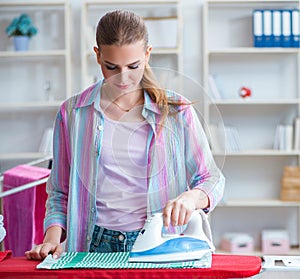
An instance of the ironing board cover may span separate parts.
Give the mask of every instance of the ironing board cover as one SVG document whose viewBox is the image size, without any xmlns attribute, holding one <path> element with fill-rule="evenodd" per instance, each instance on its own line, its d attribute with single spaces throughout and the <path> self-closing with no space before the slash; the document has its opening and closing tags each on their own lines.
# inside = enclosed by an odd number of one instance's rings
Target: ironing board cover
<svg viewBox="0 0 300 279">
<path fill-rule="evenodd" d="M 129 252 L 100 253 L 80 252 L 65 252 L 59 259 L 55 260 L 52 257 L 52 255 L 48 255 L 43 262 L 37 265 L 37 269 L 57 269 L 80 268 L 88 268 L 111 269 L 122 269 L 153 268 L 210 268 L 212 260 L 212 253 L 210 252 L 208 253 L 199 260 L 182 262 L 156 263 L 136 263 L 128 262 Z"/>
</svg>

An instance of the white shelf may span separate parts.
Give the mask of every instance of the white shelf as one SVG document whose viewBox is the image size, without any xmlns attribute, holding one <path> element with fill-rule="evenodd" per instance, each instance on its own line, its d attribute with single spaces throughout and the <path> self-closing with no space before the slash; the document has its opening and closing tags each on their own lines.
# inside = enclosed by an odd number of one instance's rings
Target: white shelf
<svg viewBox="0 0 300 279">
<path fill-rule="evenodd" d="M 300 249 L 298 248 L 292 248 L 286 253 L 282 255 L 294 256 L 297 255 L 297 257 L 300 253 Z M 265 255 L 261 250 L 253 250 L 255 251 L 251 252 L 251 255 L 256 256 L 257 256 L 261 257 Z M 216 254 L 224 254 L 231 255 L 234 253 L 227 252 L 223 250 L 217 248 L 216 250 Z M 240 253 L 237 255 L 241 255 Z M 249 253 L 246 254 L 249 255 Z M 266 276 L 265 278 L 267 278 Z"/>
<path fill-rule="evenodd" d="M 265 2 L 267 1 L 257 0 L 207 0 L 207 3 L 210 4 L 248 4 L 246 3 L 255 4 L 260 4 Z M 280 3 L 297 3 L 300 1 L 296 0 L 268 0 L 267 3 L 267 4 Z"/>
<path fill-rule="evenodd" d="M 4 153 L 0 154 L 0 159 L 1 161 L 18 160 L 27 160 L 38 159 L 50 156 L 47 154 L 39 152 L 25 152 L 23 153 Z"/>
<path fill-rule="evenodd" d="M 210 105 L 226 106 L 227 105 L 238 105 L 236 106 L 245 105 L 299 105 L 300 103 L 300 99 L 269 99 L 271 100 L 265 99 L 256 99 L 248 98 L 244 99 L 240 98 L 242 99 L 219 99 L 211 100 Z"/>
<path fill-rule="evenodd" d="M 212 93 L 209 89 L 209 75 L 215 78 L 215 84 L 222 98 L 218 99 L 206 99 L 204 111 L 204 117 L 206 125 L 233 127 L 237 134 L 241 144 L 241 150 L 233 152 L 213 152 L 216 161 L 221 167 L 226 178 L 224 202 L 218 205 L 219 209 L 212 213 L 212 229 L 217 236 L 216 243 L 223 234 L 232 230 L 237 230 L 254 234 L 257 243 L 262 229 L 269 227 L 280 228 L 288 230 L 293 244 L 299 246 L 300 240 L 300 201 L 288 202 L 280 201 L 281 182 L 284 166 L 300 165 L 300 150 L 278 150 L 272 149 L 275 139 L 276 130 L 279 125 L 293 125 L 295 117 L 299 117 L 300 107 L 300 83 L 299 79 L 300 65 L 300 48 L 253 48 L 252 21 L 252 13 L 254 9 L 267 9 L 300 8 L 300 2 L 296 0 L 272 0 L 268 1 L 258 0 L 205 0 L 203 8 L 203 83 L 205 92 Z M 239 91 L 242 86 L 249 87 L 252 91 L 252 97 L 243 99 L 239 97 Z M 216 91 L 211 96 L 218 96 Z M 228 133 L 226 139 L 231 139 Z M 211 142 L 215 142 L 214 137 Z"/>
<path fill-rule="evenodd" d="M 43 158 L 47 155 L 38 151 L 44 132 L 54 124 L 55 116 L 58 109 L 62 102 L 73 94 L 71 76 L 72 78 L 71 51 L 71 7 L 68 1 L 38 1 L 0 2 L 0 16 L 4 23 L 25 12 L 30 16 L 38 31 L 37 35 L 30 39 L 28 51 L 13 51 L 13 38 L 8 38 L 4 31 L 0 36 L 1 45 L 0 50 L 0 82 L 2 91 L 0 103 L 0 129 L 5 132 L 1 134 L 0 143 L 0 172 L 19 164 L 35 159 Z"/>
<path fill-rule="evenodd" d="M 231 156 L 229 157 L 238 156 L 242 157 L 247 156 L 292 156 L 298 156 L 300 155 L 300 151 L 298 150 L 284 151 L 280 150 L 266 149 L 264 150 L 243 150 L 232 152 L 221 152 L 223 153 L 218 152 L 214 152 L 213 155 L 216 156 Z"/>
<path fill-rule="evenodd" d="M 62 49 L 64 50 L 57 50 L 39 51 L 21 51 L 17 52 L 13 51 L 0 51 L 0 58 L 15 58 L 13 59 L 20 57 L 38 57 L 65 56 L 66 54 L 66 50 Z"/>
<path fill-rule="evenodd" d="M 218 207 L 300 207 L 300 201 L 298 202 L 289 202 L 278 200 L 228 200 L 230 201 L 226 201 L 219 204 Z"/>
<path fill-rule="evenodd" d="M 19 7 L 25 6 L 34 7 L 41 7 L 56 6 L 60 6 L 65 4 L 67 2 L 63 1 L 44 1 L 46 2 L 40 1 L 36 2 L 32 1 L 23 2 L 19 1 L 20 2 L 2 2 L 1 1 L 0 6 L 4 7 L 13 8 L 11 7 L 19 9 Z"/>
<path fill-rule="evenodd" d="M 300 53 L 300 50 L 297 48 L 265 48 L 245 47 L 233 47 L 231 48 L 210 49 L 208 51 L 208 55 L 223 55 L 248 54 L 274 54 L 291 54 L 289 53 L 295 54 Z"/>
<path fill-rule="evenodd" d="M 0 113 L 12 110 L 33 109 L 37 110 L 52 109 L 58 109 L 58 108 L 61 104 L 63 101 L 64 100 L 60 101 L 38 102 L 18 103 L 14 103 L 10 104 L 11 103 L 3 104 L 5 103 L 0 103 Z"/>
<path fill-rule="evenodd" d="M 95 0 L 89 0 L 84 2 L 89 5 L 97 4 L 104 5 L 110 5 L 110 7 L 113 3 L 114 5 L 121 4 L 170 4 L 174 3 L 174 4 L 178 3 L 178 0 L 162 0 L 164 1 L 156 0 L 127 0 L 129 1 L 123 0 L 111 0 L 107 1 Z"/>
<path fill-rule="evenodd" d="M 181 51 L 179 48 L 154 48 L 152 51 L 152 55 L 163 55 L 170 54 L 179 55 Z M 96 57 L 94 52 L 90 51 L 85 51 L 84 57 Z"/>
</svg>

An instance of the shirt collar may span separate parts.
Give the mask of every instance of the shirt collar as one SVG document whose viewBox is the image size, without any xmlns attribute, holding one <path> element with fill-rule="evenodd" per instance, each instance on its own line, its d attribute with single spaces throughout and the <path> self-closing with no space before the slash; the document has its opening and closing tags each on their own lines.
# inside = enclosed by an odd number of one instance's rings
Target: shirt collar
<svg viewBox="0 0 300 279">
<path fill-rule="evenodd" d="M 77 103 L 76 108 L 79 108 L 87 106 L 94 105 L 95 109 L 99 109 L 100 103 L 101 89 L 103 82 L 103 80 L 102 80 L 94 84 L 88 88 L 81 94 Z M 144 117 L 148 115 L 148 111 L 158 114 L 162 114 L 157 104 L 150 98 L 149 94 L 145 91 L 144 92 L 144 105 L 143 112 L 142 112 Z"/>
</svg>

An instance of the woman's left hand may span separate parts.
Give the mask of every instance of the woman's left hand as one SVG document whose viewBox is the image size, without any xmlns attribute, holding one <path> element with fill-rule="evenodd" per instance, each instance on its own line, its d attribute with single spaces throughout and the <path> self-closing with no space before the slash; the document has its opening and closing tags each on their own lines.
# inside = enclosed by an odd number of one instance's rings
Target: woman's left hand
<svg viewBox="0 0 300 279">
<path fill-rule="evenodd" d="M 170 222 L 172 226 L 181 226 L 187 224 L 191 216 L 194 211 L 201 208 L 205 208 L 209 206 L 209 200 L 206 194 L 202 190 L 198 189 L 193 189 L 179 195 L 177 198 L 168 201 L 163 211 L 163 222 L 165 227 L 169 227 Z"/>
</svg>

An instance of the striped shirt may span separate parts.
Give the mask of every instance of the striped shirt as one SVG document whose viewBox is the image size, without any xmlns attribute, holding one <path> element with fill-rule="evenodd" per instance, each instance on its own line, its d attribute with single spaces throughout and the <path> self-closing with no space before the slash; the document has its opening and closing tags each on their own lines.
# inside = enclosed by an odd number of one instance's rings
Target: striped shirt
<svg viewBox="0 0 300 279">
<path fill-rule="evenodd" d="M 66 251 L 88 251 L 97 217 L 96 206 L 97 180 L 103 134 L 105 130 L 103 116 L 99 110 L 102 80 L 86 89 L 81 93 L 70 98 L 63 103 L 57 114 L 54 127 L 54 134 L 53 167 L 47 185 L 48 199 L 46 205 L 46 215 L 44 223 L 45 232 L 50 226 L 61 226 L 66 233 Z M 150 98 L 148 94 L 144 91 L 144 104 L 142 115 L 151 127 L 148 137 L 147 144 L 148 171 L 147 214 L 149 215 L 155 212 L 161 212 L 168 200 L 173 199 L 183 192 L 195 187 L 199 188 L 208 195 L 210 202 L 210 210 L 212 210 L 220 200 L 223 194 L 225 179 L 215 163 L 204 131 L 192 105 L 176 108 L 178 113 L 170 115 L 164 120 L 163 129 L 159 129 L 161 116 L 160 109 Z M 181 101 L 181 96 L 175 93 L 167 91 L 167 96 Z"/>
</svg>

